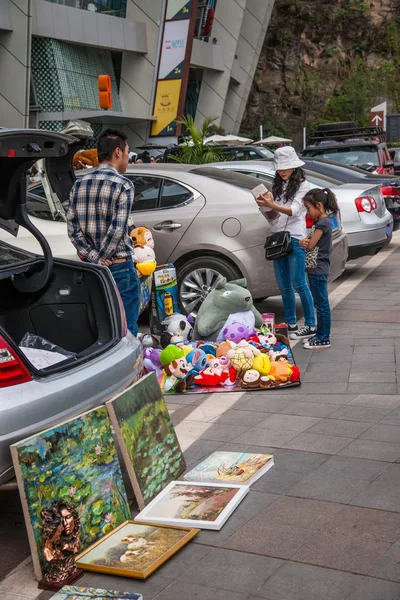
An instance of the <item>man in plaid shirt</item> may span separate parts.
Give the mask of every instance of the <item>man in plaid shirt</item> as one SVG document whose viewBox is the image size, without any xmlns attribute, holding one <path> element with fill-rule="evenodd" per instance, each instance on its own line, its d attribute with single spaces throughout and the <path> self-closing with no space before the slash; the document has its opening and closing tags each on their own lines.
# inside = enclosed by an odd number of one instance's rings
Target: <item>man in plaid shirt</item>
<svg viewBox="0 0 400 600">
<path fill-rule="evenodd" d="M 133 251 L 132 241 L 128 233 L 128 220 L 134 200 L 134 184 L 122 175 L 126 171 L 129 160 L 129 146 L 125 134 L 116 130 L 108 129 L 102 133 L 98 140 L 97 149 L 100 166 L 91 170 L 76 182 L 71 191 L 69 208 L 67 215 L 68 235 L 82 261 L 108 266 L 119 290 L 124 306 L 129 330 L 136 336 L 138 332 L 138 321 L 140 302 L 140 283 L 132 257 Z"/>
</svg>

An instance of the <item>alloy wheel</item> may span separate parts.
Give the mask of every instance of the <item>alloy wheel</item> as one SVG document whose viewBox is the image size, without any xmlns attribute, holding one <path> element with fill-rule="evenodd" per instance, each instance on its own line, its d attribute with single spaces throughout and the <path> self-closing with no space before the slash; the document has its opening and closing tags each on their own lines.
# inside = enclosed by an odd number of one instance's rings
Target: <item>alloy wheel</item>
<svg viewBox="0 0 400 600">
<path fill-rule="evenodd" d="M 187 275 L 180 283 L 180 301 L 182 306 L 188 314 L 193 313 L 195 317 L 199 308 L 204 300 L 215 287 L 217 283 L 222 277 L 220 273 L 210 268 L 198 268 Z"/>
</svg>

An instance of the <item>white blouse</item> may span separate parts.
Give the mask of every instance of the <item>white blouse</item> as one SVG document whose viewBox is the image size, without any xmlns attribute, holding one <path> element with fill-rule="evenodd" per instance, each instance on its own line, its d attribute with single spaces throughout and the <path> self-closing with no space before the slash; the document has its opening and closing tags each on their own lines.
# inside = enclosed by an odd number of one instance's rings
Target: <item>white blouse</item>
<svg viewBox="0 0 400 600">
<path fill-rule="evenodd" d="M 284 200 L 284 194 L 287 186 L 287 182 L 284 182 L 282 190 L 282 197 L 275 197 L 275 203 L 292 209 L 292 216 L 288 216 L 280 212 L 278 217 L 272 221 L 269 221 L 270 225 L 270 233 L 274 233 L 282 231 L 289 231 L 292 237 L 299 239 L 305 238 L 307 234 L 306 229 L 306 209 L 304 203 L 304 197 L 311 188 L 310 184 L 306 181 L 303 181 L 300 186 L 293 199 L 285 203 Z M 261 212 L 268 212 L 272 209 L 265 209 Z M 268 219 L 267 215 L 264 216 Z"/>
</svg>

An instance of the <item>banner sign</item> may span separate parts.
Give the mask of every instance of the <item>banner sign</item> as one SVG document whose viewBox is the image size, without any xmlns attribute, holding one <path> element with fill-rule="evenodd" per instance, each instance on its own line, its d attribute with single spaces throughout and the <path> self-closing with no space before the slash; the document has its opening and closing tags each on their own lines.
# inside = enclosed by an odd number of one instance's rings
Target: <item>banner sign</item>
<svg viewBox="0 0 400 600">
<path fill-rule="evenodd" d="M 159 63 L 158 78 L 154 102 L 153 113 L 158 120 L 152 123 L 151 136 L 172 136 L 176 134 L 176 119 L 185 99 L 192 46 L 194 21 L 197 4 L 196 0 L 185 1 L 181 0 L 167 0 Z"/>
</svg>

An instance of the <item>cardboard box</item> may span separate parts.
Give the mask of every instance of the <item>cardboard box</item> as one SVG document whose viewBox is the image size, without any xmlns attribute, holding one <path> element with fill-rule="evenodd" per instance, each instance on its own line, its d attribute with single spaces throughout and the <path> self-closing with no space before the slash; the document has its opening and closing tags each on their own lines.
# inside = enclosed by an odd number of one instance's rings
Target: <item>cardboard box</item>
<svg viewBox="0 0 400 600">
<path fill-rule="evenodd" d="M 157 267 L 153 274 L 153 281 L 151 303 L 150 328 L 152 334 L 160 336 L 162 332 L 161 323 L 165 318 L 175 313 L 180 313 L 178 298 L 178 287 L 175 267 L 171 262 L 166 265 L 161 265 Z"/>
</svg>

